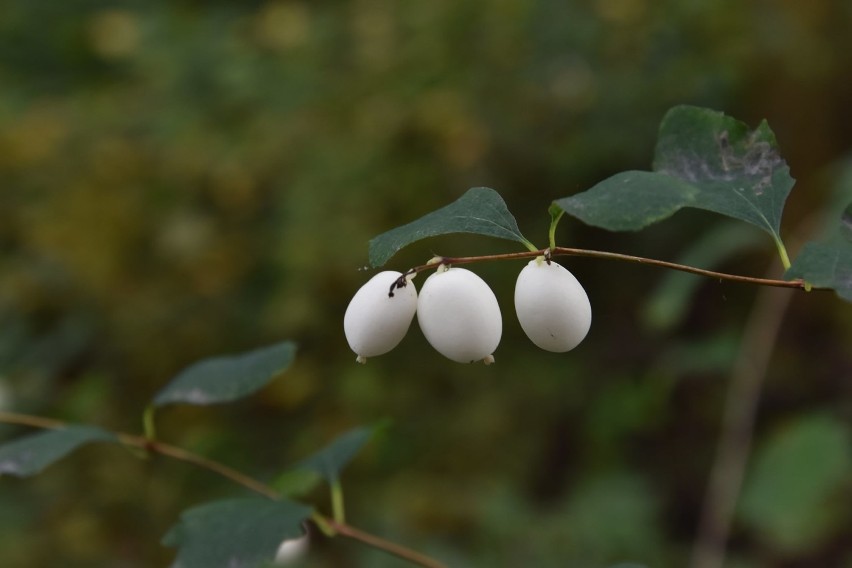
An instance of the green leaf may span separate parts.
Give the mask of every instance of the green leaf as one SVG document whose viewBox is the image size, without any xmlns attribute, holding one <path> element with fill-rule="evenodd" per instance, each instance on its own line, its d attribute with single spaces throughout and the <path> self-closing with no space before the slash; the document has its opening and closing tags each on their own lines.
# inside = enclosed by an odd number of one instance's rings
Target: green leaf
<svg viewBox="0 0 852 568">
<path fill-rule="evenodd" d="M 513 216 L 508 210 L 504 201 L 495 190 L 484 187 L 471 188 L 456 201 L 417 220 L 381 234 L 371 240 L 369 244 L 369 260 L 372 267 L 376 268 L 381 266 L 402 248 L 412 243 L 428 237 L 456 233 L 470 233 L 500 238 L 519 242 L 536 250 L 521 233 Z"/>
<path fill-rule="evenodd" d="M 302 524 L 312 513 L 312 509 L 300 504 L 284 500 L 275 501 L 252 498 L 217 501 L 199 506 L 184 512 L 178 524 L 171 528 L 162 541 L 164 545 L 178 548 L 177 556 L 172 566 L 176 568 L 217 568 L 254 567 L 273 560 L 280 544 L 285 540 L 301 537 L 304 533 Z"/>
<path fill-rule="evenodd" d="M 677 179 L 658 173 L 639 171 L 627 171 L 615 175 L 597 184 L 587 191 L 557 200 L 553 204 L 587 224 L 613 231 L 636 231 L 670 216 L 684 206 L 695 202 L 697 190 L 691 186 Z"/>
<path fill-rule="evenodd" d="M 270 485 L 281 494 L 287 497 L 296 497 L 303 496 L 310 492 L 322 482 L 322 477 L 315 471 L 304 469 L 292 469 L 286 471 L 277 477 Z"/>
<path fill-rule="evenodd" d="M 850 436 L 847 427 L 841 421 L 823 415 L 813 414 L 799 419 L 774 435 L 756 455 L 755 464 L 744 487 L 740 510 L 742 519 L 775 545 L 786 550 L 801 551 L 815 544 L 834 525 L 832 515 L 839 512 L 831 508 L 832 497 L 850 473 L 852 458 L 850 454 Z"/>
<path fill-rule="evenodd" d="M 195 405 L 207 405 L 232 401 L 252 394 L 267 384 L 276 376 L 288 368 L 295 356 L 296 348 L 294 343 L 287 341 L 236 356 L 220 357 L 204 360 L 191 366 L 180 373 L 156 395 L 152 402 L 153 406 L 158 407 L 173 403 L 183 403 Z"/>
<path fill-rule="evenodd" d="M 743 123 L 716 111 L 690 106 L 678 106 L 671 109 L 661 121 L 653 168 L 654 172 L 623 172 L 601 182 L 588 191 L 554 201 L 567 212 L 589 224 L 614 231 L 637 230 L 664 219 L 683 207 L 691 207 L 719 213 L 757 226 L 772 235 L 776 243 L 780 242 L 780 223 L 785 201 L 794 184 L 787 165 L 779 154 L 775 137 L 765 121 L 752 131 Z"/>
<path fill-rule="evenodd" d="M 799 278 L 815 286 L 834 289 L 838 296 L 852 303 L 852 203 L 850 203 L 840 216 L 840 223 L 829 234 L 825 239 L 819 241 L 806 244 L 800 253 L 794 260 L 791 267 L 785 274 L 786 280 Z"/>
<path fill-rule="evenodd" d="M 548 212 L 551 218 L 551 221 L 549 229 L 549 247 L 552 249 L 556 248 L 555 234 L 557 226 L 564 213 L 563 209 L 554 203 L 548 208 Z"/>
<path fill-rule="evenodd" d="M 655 154 L 654 170 L 689 183 L 700 190 L 696 203 L 691 206 L 715 212 L 750 223 L 777 237 L 780 232 L 781 217 L 787 197 L 795 182 L 786 163 L 780 155 L 774 134 L 765 120 L 752 132 L 746 124 L 720 112 L 689 106 L 678 106 L 669 111 L 662 121 Z"/>
<path fill-rule="evenodd" d="M 63 458 L 82 445 L 94 442 L 116 442 L 115 435 L 99 428 L 88 426 L 69 426 L 64 428 L 29 435 L 0 446 L 0 476 L 7 475 L 19 477 L 29 477 L 37 474 L 53 463 Z"/>
<path fill-rule="evenodd" d="M 359 427 L 346 432 L 338 437 L 325 447 L 297 464 L 291 470 L 307 470 L 315 472 L 330 483 L 335 483 L 339 478 L 339 474 L 354 457 L 371 439 L 381 426 L 376 427 Z"/>
</svg>

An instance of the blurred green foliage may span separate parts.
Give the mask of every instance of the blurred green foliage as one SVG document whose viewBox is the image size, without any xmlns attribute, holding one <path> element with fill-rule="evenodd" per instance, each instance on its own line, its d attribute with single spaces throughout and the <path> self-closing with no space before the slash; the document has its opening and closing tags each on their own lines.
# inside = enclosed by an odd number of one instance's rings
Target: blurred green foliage
<svg viewBox="0 0 852 568">
<path fill-rule="evenodd" d="M 342 316 L 350 296 L 366 278 L 368 239 L 453 201 L 472 185 L 496 187 L 533 243 L 545 244 L 550 201 L 584 189 L 617 171 L 650 166 L 656 127 L 665 110 L 679 102 L 714 107 L 751 123 L 767 117 L 797 180 L 781 229 L 786 238 L 801 239 L 796 229 L 852 180 L 839 164 L 852 146 L 851 3 L 615 0 L 495 0 L 491 2 L 117 1 L 36 2 L 13 0 L 0 6 L 0 407 L 139 432 L 144 405 L 170 377 L 196 360 L 292 339 L 301 345 L 295 364 L 282 378 L 249 400 L 223 407 L 163 409 L 158 423 L 161 436 L 270 481 L 348 428 L 389 418 L 394 425 L 346 470 L 347 510 L 353 524 L 443 558 L 453 566 L 685 565 L 720 424 L 726 381 L 755 289 L 703 280 L 666 308 L 654 293 L 666 276 L 652 269 L 588 259 L 567 261 L 591 296 L 595 321 L 583 346 L 564 356 L 539 351 L 524 338 L 510 305 L 519 264 L 499 263 L 474 267 L 493 286 L 504 312 L 504 337 L 493 367 L 456 365 L 433 352 L 415 326 L 397 350 L 359 367 L 343 339 Z M 849 563 L 850 506 L 822 513 L 823 500 L 850 498 L 848 440 L 852 407 L 852 311 L 829 293 L 795 297 L 770 370 L 757 424 L 758 458 L 730 548 L 737 565 L 783 567 Z M 166 566 L 174 552 L 157 544 L 182 510 L 212 498 L 245 495 L 219 478 L 164 459 L 139 460 L 119 448 L 92 446 L 33 480 L 0 482 L 0 566 Z M 688 254 L 718 222 L 700 211 L 685 213 L 639 234 L 611 234 L 562 221 L 559 244 L 673 259 Z M 443 236 L 400 253 L 388 266 L 402 270 L 432 257 L 518 250 L 503 241 Z M 306 566 L 401 566 L 400 562 L 349 543 L 316 539 Z M 708 260 L 731 272 L 762 276 L 774 252 L 732 232 L 717 242 L 729 254 Z M 806 538 L 787 538 L 809 511 L 816 515 Z M 21 430 L 0 426 L 4 438 Z"/>
</svg>

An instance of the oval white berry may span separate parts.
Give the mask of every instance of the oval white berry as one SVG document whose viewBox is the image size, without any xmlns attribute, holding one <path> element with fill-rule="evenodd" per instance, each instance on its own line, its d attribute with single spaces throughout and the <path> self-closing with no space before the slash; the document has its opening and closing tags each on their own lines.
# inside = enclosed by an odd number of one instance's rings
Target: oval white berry
<svg viewBox="0 0 852 568">
<path fill-rule="evenodd" d="M 308 551 L 309 545 L 309 536 L 306 534 L 303 536 L 283 541 L 279 546 L 273 564 L 282 566 L 296 563 L 304 557 Z"/>
<path fill-rule="evenodd" d="M 392 298 L 389 294 L 392 285 L 403 275 L 399 272 L 393 271 L 383 271 L 374 276 L 358 290 L 348 305 L 344 317 L 344 332 L 351 349 L 356 353 L 358 362 L 362 363 L 366 362 L 366 358 L 381 355 L 390 351 L 400 343 L 409 328 L 417 309 L 417 293 L 413 282 L 407 279 L 407 285 L 401 288 L 394 288 Z"/>
<path fill-rule="evenodd" d="M 428 342 L 441 354 L 456 362 L 469 363 L 481 360 L 488 364 L 494 361 L 492 354 L 498 345 L 502 334 L 502 319 L 498 303 L 491 289 L 479 276 L 468 270 L 460 268 L 439 269 L 424 282 L 417 303 L 418 323 Z"/>
<path fill-rule="evenodd" d="M 534 344 L 543 349 L 555 352 L 566 352 L 578 346 L 588 333 L 591 323 L 591 308 L 588 297 L 583 287 L 569 271 L 555 262 L 548 263 L 543 261 L 543 256 L 526 264 L 519 274 L 515 289 L 515 308 L 521 327 Z"/>
</svg>

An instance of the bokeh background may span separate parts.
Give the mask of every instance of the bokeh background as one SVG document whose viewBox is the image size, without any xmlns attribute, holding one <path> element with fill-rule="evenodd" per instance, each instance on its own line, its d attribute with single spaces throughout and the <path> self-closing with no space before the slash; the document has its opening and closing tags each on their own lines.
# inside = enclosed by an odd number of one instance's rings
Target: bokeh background
<svg viewBox="0 0 852 568">
<path fill-rule="evenodd" d="M 357 366 L 342 334 L 342 317 L 349 299 L 372 272 L 364 270 L 369 238 L 447 204 L 474 185 L 497 188 L 533 243 L 546 243 L 548 204 L 623 170 L 650 168 L 657 125 L 669 106 L 684 103 L 713 107 L 753 124 L 766 117 L 798 182 L 789 201 L 783 229 L 790 247 L 819 232 L 813 221 L 852 189 L 852 3 L 847 1 L 495 0 L 489 2 L 356 0 L 346 2 L 182 0 L 40 2 L 15 0 L 0 5 L 0 407 L 138 432 L 146 402 L 176 372 L 199 359 L 293 339 L 301 346 L 295 366 L 259 394 L 231 406 L 165 409 L 159 417 L 160 436 L 268 480 L 350 427 L 390 420 L 391 426 L 348 469 L 343 480 L 351 523 L 429 553 L 453 566 L 687 566 L 721 427 L 726 389 L 758 291 L 750 286 L 671 276 L 657 269 L 590 259 L 563 260 L 585 285 L 594 307 L 594 325 L 584 344 L 569 354 L 542 353 L 525 338 L 513 314 L 512 290 L 520 262 L 473 266 L 493 287 L 504 311 L 504 336 L 493 367 L 456 365 L 432 351 L 415 325 L 396 351 Z M 795 294 L 783 322 L 757 414 L 754 450 L 733 527 L 726 567 L 852 566 L 852 308 L 829 293 Z M 142 460 L 121 449 L 92 446 L 33 480 L 0 480 L 0 566 L 164 567 L 173 557 L 158 541 L 185 507 L 244 492 L 209 473 L 163 459 Z M 685 211 L 641 233 L 612 234 L 563 220 L 559 244 L 676 260 L 748 275 L 778 274 L 771 239 L 705 213 Z M 412 245 L 393 258 L 388 268 L 404 270 L 437 254 L 460 256 L 520 250 L 512 243 L 473 237 L 443 237 Z M 399 568 L 405 564 L 349 542 L 316 538 L 302 566 Z M 308 498 L 327 508 L 327 495 L 319 490 Z M 24 431 L 0 425 L 4 440 Z"/>
</svg>

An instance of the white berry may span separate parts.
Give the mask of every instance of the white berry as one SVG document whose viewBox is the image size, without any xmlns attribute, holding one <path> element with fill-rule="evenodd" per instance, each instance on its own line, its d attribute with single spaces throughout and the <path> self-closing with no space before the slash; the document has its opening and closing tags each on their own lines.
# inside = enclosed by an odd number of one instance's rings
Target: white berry
<svg viewBox="0 0 852 568">
<path fill-rule="evenodd" d="M 348 305 L 344 317 L 344 332 L 351 349 L 356 353 L 358 362 L 362 363 L 366 362 L 366 358 L 381 355 L 390 351 L 400 343 L 409 328 L 417 309 L 417 293 L 413 282 L 407 279 L 407 285 L 401 288 L 394 287 L 392 296 L 388 296 L 393 284 L 403 275 L 398 271 L 383 271 L 374 276 L 358 290 Z"/>
<path fill-rule="evenodd" d="M 578 346 L 588 333 L 591 323 L 591 308 L 588 297 L 583 287 L 569 271 L 555 262 L 545 263 L 542 256 L 526 265 L 519 274 L 515 289 L 515 308 L 521 327 L 534 344 L 543 349 L 555 352 L 566 352 Z"/>
<path fill-rule="evenodd" d="M 420 327 L 428 342 L 441 354 L 456 362 L 469 363 L 482 360 L 487 364 L 494 362 L 492 354 L 498 345 L 502 334 L 502 319 L 498 303 L 491 289 L 479 276 L 468 270 L 460 268 L 446 268 L 441 267 L 424 282 L 417 303 L 417 314 Z"/>
<path fill-rule="evenodd" d="M 274 565 L 285 565 L 294 564 L 305 556 L 308 551 L 309 545 L 309 536 L 306 534 L 303 536 L 283 541 L 278 548 L 274 561 Z"/>
</svg>

